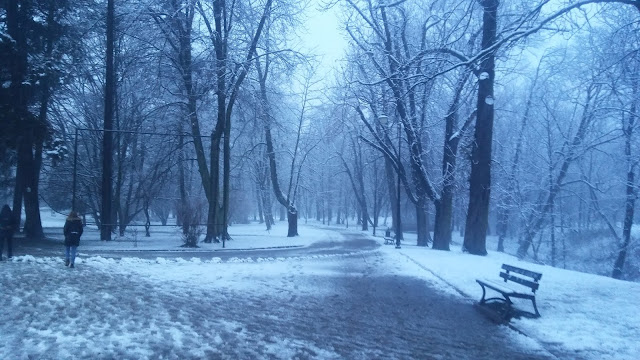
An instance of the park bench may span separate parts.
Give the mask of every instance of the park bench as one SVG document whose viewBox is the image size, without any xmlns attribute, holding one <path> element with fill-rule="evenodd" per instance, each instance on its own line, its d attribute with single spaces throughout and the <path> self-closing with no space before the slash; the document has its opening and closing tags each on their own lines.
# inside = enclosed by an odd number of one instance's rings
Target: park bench
<svg viewBox="0 0 640 360">
<path fill-rule="evenodd" d="M 384 244 L 387 245 L 393 245 L 395 244 L 395 240 L 393 238 L 389 237 L 385 237 L 384 240 L 385 240 Z"/>
<path fill-rule="evenodd" d="M 395 244 L 395 240 L 391 237 L 391 233 L 390 229 L 386 229 L 384 239 L 385 240 L 384 244 L 387 245 L 391 245 Z"/>
<path fill-rule="evenodd" d="M 483 292 L 482 297 L 478 304 L 478 308 L 494 319 L 501 322 L 508 322 L 511 318 L 523 316 L 531 318 L 541 317 L 536 304 L 535 293 L 538 288 L 542 274 L 528 270 L 505 264 L 503 264 L 499 276 L 504 280 L 476 280 L 481 287 Z M 512 301 L 514 298 L 531 300 L 533 306 L 534 312 L 525 311 L 515 308 Z M 487 298 L 487 289 L 490 289 L 502 295 L 502 297 L 497 297 Z"/>
</svg>

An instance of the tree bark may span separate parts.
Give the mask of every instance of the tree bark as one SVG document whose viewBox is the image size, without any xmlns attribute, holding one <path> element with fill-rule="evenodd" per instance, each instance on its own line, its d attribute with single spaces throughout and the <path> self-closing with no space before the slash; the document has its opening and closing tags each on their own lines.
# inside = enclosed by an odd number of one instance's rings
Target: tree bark
<svg viewBox="0 0 640 360">
<path fill-rule="evenodd" d="M 494 90 L 495 68 L 495 52 L 489 52 L 481 61 L 479 71 L 479 79 L 477 103 L 477 113 L 471 164 L 470 185 L 470 192 L 465 234 L 463 246 L 463 250 L 475 255 L 486 255 L 486 239 L 488 224 L 491 183 L 491 172 L 493 124 L 494 120 Z M 482 51 L 490 49 L 496 42 L 498 0 L 481 0 L 480 2 L 483 7 L 483 22 Z"/>
<path fill-rule="evenodd" d="M 9 55 L 12 59 L 9 71 L 11 80 L 10 87 L 12 106 L 9 116 L 13 116 L 18 129 L 16 139 L 17 157 L 16 179 L 13 204 L 14 217 L 20 222 L 23 202 L 25 209 L 25 219 L 24 230 L 28 238 L 44 238 L 40 219 L 38 191 L 44 136 L 46 125 L 41 120 L 46 121 L 46 109 L 48 98 L 46 86 L 43 94 L 41 106 L 45 106 L 45 118 L 36 118 L 29 110 L 29 90 L 32 84 L 26 84 L 29 63 L 27 38 L 29 18 L 31 11 L 30 3 L 23 3 L 19 6 L 17 1 L 10 1 L 7 6 L 6 17 L 7 31 L 13 40 L 13 52 Z"/>
<path fill-rule="evenodd" d="M 297 143 L 294 152 L 294 157 L 291 163 L 291 171 L 289 181 L 289 188 L 286 196 L 280 186 L 277 170 L 277 165 L 271 129 L 272 114 L 269 105 L 269 100 L 267 94 L 266 82 L 269 74 L 269 67 L 270 65 L 268 53 L 265 57 L 264 70 L 259 61 L 259 59 L 255 59 L 258 76 L 258 80 L 260 88 L 260 98 L 262 102 L 264 123 L 264 130 L 266 146 L 266 152 L 269 163 L 270 177 L 272 187 L 277 201 L 286 209 L 288 225 L 288 237 L 293 237 L 298 236 L 297 223 L 297 218 L 298 212 L 295 203 L 295 192 L 294 187 L 297 186 L 297 181 L 294 181 L 295 157 L 298 150 Z M 298 142 L 300 137 L 301 122 L 298 129 Z M 281 221 L 284 214 L 281 211 Z"/>
<path fill-rule="evenodd" d="M 25 154 L 28 165 L 28 170 L 22 173 L 25 175 L 25 188 L 23 193 L 25 212 L 25 218 L 24 231 L 27 236 L 32 239 L 43 239 L 44 237 L 40 213 L 39 198 L 39 182 L 42 165 L 45 126 L 46 122 L 46 114 L 47 100 L 40 105 L 45 107 L 44 114 L 44 118 L 39 119 L 39 123 L 34 138 L 33 150 L 31 145 L 24 150 L 29 153 Z"/>
<path fill-rule="evenodd" d="M 275 154 L 269 121 L 267 120 L 265 124 L 265 136 L 267 148 L 267 154 L 269 159 L 269 163 L 272 185 L 276 198 L 281 205 L 286 208 L 287 213 L 288 229 L 287 237 L 293 237 L 298 236 L 297 225 L 297 209 L 288 198 L 285 197 L 280 188 L 277 172 L 277 168 Z"/>
<path fill-rule="evenodd" d="M 439 200 L 433 201 L 436 209 L 433 248 L 439 250 L 450 250 L 451 237 L 453 220 L 453 201 L 455 186 L 455 172 L 459 142 L 463 134 L 471 120 L 471 118 L 461 127 L 457 129 L 458 124 L 458 110 L 460 106 L 461 95 L 468 78 L 468 73 L 463 75 L 458 81 L 455 91 L 454 98 L 448 110 L 448 114 L 445 118 L 445 136 L 444 141 L 442 167 L 443 187 L 441 191 Z"/>
<path fill-rule="evenodd" d="M 611 276 L 616 279 L 621 279 L 623 273 L 624 265 L 626 261 L 628 250 L 631 243 L 631 230 L 633 223 L 635 204 L 635 200 L 637 196 L 636 192 L 635 177 L 634 169 L 632 167 L 627 174 L 626 192 L 625 213 L 623 228 L 623 243 L 620 247 L 614 264 L 614 268 Z"/>
<path fill-rule="evenodd" d="M 39 207 L 39 175 L 41 166 L 42 152 L 42 139 L 34 139 L 40 136 L 34 136 L 33 132 L 28 130 L 26 135 L 22 137 L 18 151 L 18 155 L 19 159 L 18 166 L 24 167 L 21 172 L 22 178 L 20 181 L 22 184 L 22 195 L 24 203 L 25 215 L 24 231 L 27 237 L 31 239 L 39 239 L 44 238 L 44 234 L 41 223 Z M 35 145 L 35 155 L 33 148 Z"/>
<path fill-rule="evenodd" d="M 178 130 L 180 134 L 178 139 L 179 143 L 178 156 L 178 179 L 179 195 L 180 197 L 179 202 L 176 207 L 177 208 L 176 215 L 176 225 L 181 226 L 183 225 L 183 215 L 187 205 L 188 200 L 186 188 L 185 165 L 186 158 L 185 157 L 184 140 L 182 120 L 178 125 Z M 184 234 L 186 235 L 188 229 L 183 226 L 182 229 Z"/>
<path fill-rule="evenodd" d="M 114 47 L 115 24 L 114 7 L 114 0 L 107 0 L 106 59 L 105 88 L 105 100 L 103 132 L 102 159 L 101 214 L 101 240 L 106 241 L 111 241 L 112 213 L 112 204 L 113 198 L 112 193 L 113 157 L 113 122 L 115 91 Z"/>
<path fill-rule="evenodd" d="M 230 113 L 231 109 L 229 109 L 229 113 L 227 113 L 225 125 L 223 147 L 223 180 L 222 219 L 221 227 L 219 230 L 220 236 L 222 237 L 223 243 L 230 238 L 228 232 L 229 210 L 230 203 L 229 205 L 231 187 L 230 185 L 231 163 L 231 118 Z"/>
<path fill-rule="evenodd" d="M 354 159 L 354 167 L 353 172 L 349 167 L 345 159 L 341 155 L 340 157 L 350 181 L 352 189 L 358 203 L 361 226 L 361 231 L 368 231 L 368 227 L 371 222 L 368 209 L 368 204 L 365 191 L 364 178 L 364 165 L 362 157 L 362 151 L 359 142 L 351 138 L 351 147 Z M 330 203 L 327 209 L 331 209 Z M 330 222 L 330 216 L 328 220 Z"/>
<path fill-rule="evenodd" d="M 390 204 L 396 204 L 398 200 L 397 201 L 396 185 L 394 180 L 395 176 L 393 166 L 391 162 L 388 158 L 385 158 L 386 189 L 389 196 Z M 398 222 L 398 217 L 402 215 L 397 213 L 396 206 L 391 206 L 392 226 L 395 233 L 397 231 L 396 226 Z"/>
<path fill-rule="evenodd" d="M 39 183 L 42 166 L 44 141 L 45 141 L 48 121 L 47 116 L 51 94 L 51 72 L 48 68 L 40 81 L 41 87 L 40 105 L 37 124 L 34 128 L 34 133 L 32 138 L 33 144 L 26 149 L 29 153 L 25 155 L 29 164 L 29 170 L 22 173 L 29 176 L 25 180 L 27 186 L 24 193 L 25 217 L 24 231 L 29 238 L 39 239 L 44 238 L 44 233 L 41 222 L 39 196 Z M 47 30 L 45 42 L 44 57 L 51 62 L 54 45 L 54 36 L 57 34 L 54 28 L 56 5 L 54 2 L 50 2 L 47 11 Z"/>
<path fill-rule="evenodd" d="M 426 210 L 427 204 L 426 200 L 422 199 L 415 206 L 417 226 L 417 246 L 427 247 L 431 240 L 430 233 L 428 215 Z"/>
<path fill-rule="evenodd" d="M 272 0 L 266 1 L 258 24 L 253 34 L 243 63 L 236 63 L 235 68 L 230 67 L 228 55 L 231 28 L 230 24 L 233 13 L 227 11 L 225 0 L 213 1 L 214 28 L 207 18 L 202 7 L 198 7 L 203 15 L 203 21 L 209 32 L 215 52 L 216 78 L 217 124 L 211 134 L 210 168 L 211 176 L 209 186 L 211 192 L 209 202 L 209 220 L 215 219 L 218 223 L 209 225 L 205 241 L 211 241 L 212 236 L 221 237 L 224 241 L 229 238 L 227 230 L 228 222 L 230 187 L 230 140 L 231 114 L 241 86 L 248 72 L 256 53 L 256 48 L 271 10 Z M 222 197 L 217 190 L 220 179 L 219 168 L 220 144 L 224 135 L 223 150 Z M 229 74 L 235 74 L 232 82 L 228 79 Z M 218 207 L 220 199 L 222 199 L 222 206 Z"/>
<path fill-rule="evenodd" d="M 630 110 L 629 120 L 626 127 L 623 129 L 625 138 L 625 155 L 627 163 L 626 195 L 625 206 L 625 214 L 623 226 L 623 234 L 622 238 L 623 242 L 618 252 L 613 268 L 612 277 L 616 279 L 621 279 L 623 274 L 624 265 L 626 261 L 628 250 L 631 243 L 631 230 L 633 225 L 635 202 L 637 197 L 635 179 L 635 168 L 638 164 L 638 160 L 634 161 L 632 153 L 633 141 L 633 134 L 636 124 L 636 115 L 638 99 L 639 85 L 639 81 L 637 77 L 633 81 L 633 98 Z"/>
</svg>

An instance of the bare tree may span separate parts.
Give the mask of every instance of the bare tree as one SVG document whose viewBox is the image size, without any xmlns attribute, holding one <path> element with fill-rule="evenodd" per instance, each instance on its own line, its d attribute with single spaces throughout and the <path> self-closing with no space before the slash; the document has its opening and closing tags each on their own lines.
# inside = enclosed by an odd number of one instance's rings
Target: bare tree
<svg viewBox="0 0 640 360">
<path fill-rule="evenodd" d="M 215 127 L 211 134 L 210 167 L 211 175 L 209 179 L 203 179 L 203 183 L 210 193 L 209 204 L 207 239 L 220 236 L 224 239 L 228 239 L 227 224 L 229 209 L 231 154 L 230 140 L 232 113 L 241 87 L 246 77 L 256 53 L 257 46 L 268 18 L 271 14 L 273 0 L 266 0 L 262 3 L 254 4 L 259 15 L 256 21 L 257 26 L 249 31 L 247 39 L 247 48 L 239 49 L 231 45 L 234 40 L 232 32 L 235 21 L 239 20 L 240 14 L 237 8 L 223 0 L 213 1 L 210 9 L 213 22 L 209 21 L 209 15 L 202 4 L 198 1 L 198 7 L 208 31 L 210 40 L 215 52 L 216 85 L 215 90 L 217 105 L 217 114 Z M 223 156 L 222 198 L 220 200 L 218 188 L 220 177 L 219 171 L 220 151 L 220 143 L 224 139 L 222 152 Z M 218 203 L 222 199 L 222 207 L 218 209 Z M 228 51 L 237 50 L 235 54 Z"/>
<path fill-rule="evenodd" d="M 269 48 L 267 47 L 267 54 L 263 55 L 264 63 L 256 58 L 259 85 L 264 115 L 264 129 L 267 153 L 271 178 L 271 183 L 275 197 L 280 204 L 287 209 L 288 237 L 298 236 L 298 210 L 296 202 L 299 192 L 299 186 L 302 167 L 309 153 L 315 145 L 304 143 L 304 128 L 311 94 L 311 86 L 313 71 L 306 75 L 302 83 L 302 92 L 300 100 L 300 109 L 296 117 L 295 136 L 293 147 L 290 154 L 290 161 L 285 194 L 278 175 L 277 159 L 272 131 L 275 119 L 272 104 L 267 92 L 267 79 L 271 65 L 270 61 Z"/>
<path fill-rule="evenodd" d="M 537 206 L 533 209 L 527 219 L 524 232 L 524 237 L 520 244 L 517 252 L 519 257 L 524 257 L 532 244 L 535 237 L 540 230 L 547 215 L 550 211 L 568 173 L 569 167 L 574 161 L 580 157 L 583 143 L 595 119 L 594 106 L 594 102 L 597 102 L 600 94 L 601 88 L 597 83 L 591 83 L 587 88 L 581 117 L 576 131 L 571 140 L 563 145 L 563 147 L 559 152 L 562 156 L 557 172 L 552 178 L 548 190 L 540 195 L 543 198 L 536 202 Z"/>
<path fill-rule="evenodd" d="M 0 61 L 2 88 L 0 92 L 0 106 L 3 136 L 0 150 L 4 151 L 8 148 L 15 150 L 15 179 L 13 195 L 13 206 L 14 216 L 20 220 L 23 204 L 25 211 L 24 231 L 29 238 L 40 238 L 44 236 L 40 215 L 40 176 L 48 154 L 52 154 L 55 161 L 59 161 L 55 154 L 63 155 L 50 147 L 52 141 L 52 128 L 49 116 L 52 98 L 58 91 L 60 78 L 67 69 L 64 65 L 65 52 L 70 51 L 70 36 L 73 13 L 70 3 L 64 0 L 48 1 L 29 0 L 21 2 L 11 1 L 0 4 L 0 11 L 3 15 L 0 19 L 0 26 L 3 30 L 0 39 L 1 56 Z"/>
<path fill-rule="evenodd" d="M 102 151 L 102 165 L 101 210 L 100 214 L 101 220 L 101 239 L 107 241 L 111 240 L 111 229 L 113 225 L 112 216 L 112 203 L 113 199 L 112 192 L 113 160 L 113 137 L 112 130 L 114 129 L 113 122 L 115 102 L 115 83 L 114 54 L 115 32 L 115 11 L 114 0 L 107 0 L 106 25 L 106 63 L 104 105 L 104 117 L 103 130 L 104 128 Z"/>
</svg>

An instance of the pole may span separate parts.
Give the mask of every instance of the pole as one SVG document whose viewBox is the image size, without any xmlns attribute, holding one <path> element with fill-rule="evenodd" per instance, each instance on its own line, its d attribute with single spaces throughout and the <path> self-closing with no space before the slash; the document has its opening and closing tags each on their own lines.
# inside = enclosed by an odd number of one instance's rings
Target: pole
<svg viewBox="0 0 640 360">
<path fill-rule="evenodd" d="M 395 249 L 401 249 L 401 234 L 402 230 L 401 223 L 401 203 L 400 199 L 401 193 L 401 180 L 400 176 L 401 176 L 400 168 L 401 162 L 401 126 L 402 126 L 400 121 L 398 121 L 398 163 L 397 186 L 397 213 L 396 236 L 396 244 Z"/>
<path fill-rule="evenodd" d="M 76 200 L 77 178 L 77 169 L 78 147 L 78 135 L 79 131 L 77 127 L 75 130 L 74 145 L 74 158 L 73 162 L 72 193 L 72 211 L 76 211 Z"/>
</svg>

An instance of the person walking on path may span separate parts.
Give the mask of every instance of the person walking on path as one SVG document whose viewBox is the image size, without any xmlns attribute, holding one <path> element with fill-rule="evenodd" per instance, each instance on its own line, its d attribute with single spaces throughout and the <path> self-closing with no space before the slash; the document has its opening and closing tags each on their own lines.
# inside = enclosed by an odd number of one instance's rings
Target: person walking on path
<svg viewBox="0 0 640 360">
<path fill-rule="evenodd" d="M 9 205 L 5 204 L 0 212 L 0 260 L 2 260 L 2 256 L 5 241 L 7 244 L 7 257 L 12 259 L 12 252 L 13 248 L 12 239 L 17 226 L 14 216 Z"/>
<path fill-rule="evenodd" d="M 64 233 L 65 239 L 64 243 L 65 247 L 65 266 L 69 266 L 70 268 L 74 268 L 74 266 L 77 250 L 78 245 L 79 247 L 80 238 L 83 232 L 83 227 L 82 220 L 80 219 L 75 211 L 71 211 L 69 215 L 66 220 L 64 227 Z"/>
</svg>

